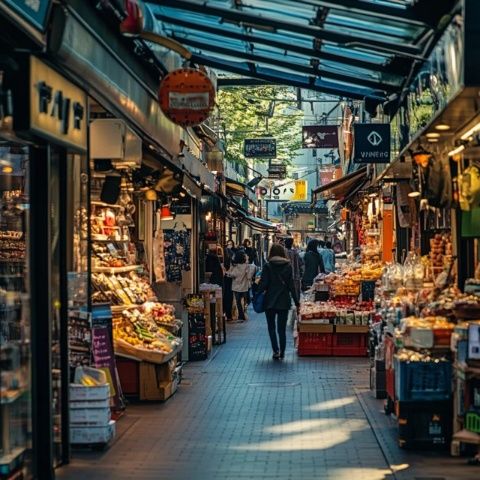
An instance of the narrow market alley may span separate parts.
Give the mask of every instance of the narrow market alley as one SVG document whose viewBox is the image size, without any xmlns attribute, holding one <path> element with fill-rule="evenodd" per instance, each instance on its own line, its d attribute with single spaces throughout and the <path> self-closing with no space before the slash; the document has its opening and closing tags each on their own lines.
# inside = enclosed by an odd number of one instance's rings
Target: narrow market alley
<svg viewBox="0 0 480 480">
<path fill-rule="evenodd" d="M 396 425 L 382 413 L 382 401 L 374 400 L 368 388 L 368 360 L 363 358 L 341 358 L 297 357 L 290 338 L 286 358 L 282 361 L 272 361 L 264 318 L 250 310 L 248 323 L 231 325 L 229 341 L 218 349 L 207 362 L 190 363 L 186 366 L 182 383 L 175 397 L 163 404 L 158 403 L 129 405 L 125 416 L 119 421 L 117 438 L 109 449 L 101 452 L 74 451 L 71 465 L 58 470 L 58 478 L 73 480 L 116 479 L 235 480 L 239 479 L 366 480 L 395 479 L 473 480 L 478 473 L 465 465 L 465 459 L 453 459 L 445 455 L 422 452 L 410 453 L 400 450 L 396 444 Z"/>
</svg>

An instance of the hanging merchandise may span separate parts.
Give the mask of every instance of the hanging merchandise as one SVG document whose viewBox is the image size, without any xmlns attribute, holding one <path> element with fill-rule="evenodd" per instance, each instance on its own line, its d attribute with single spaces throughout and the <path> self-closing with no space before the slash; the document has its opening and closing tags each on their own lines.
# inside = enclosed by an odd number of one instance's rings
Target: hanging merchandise
<svg viewBox="0 0 480 480">
<path fill-rule="evenodd" d="M 459 200 L 461 209 L 465 211 L 469 211 L 474 208 L 480 206 L 480 171 L 479 167 L 475 165 L 471 165 L 465 169 L 464 173 L 459 176 Z"/>
<path fill-rule="evenodd" d="M 423 170 L 425 198 L 428 200 L 430 206 L 440 208 L 447 208 L 451 206 L 452 200 L 452 185 L 450 169 L 449 165 L 443 159 L 430 156 L 427 167 Z"/>
<path fill-rule="evenodd" d="M 190 262 L 191 238 L 191 229 L 186 229 L 184 225 L 182 230 L 176 230 L 177 224 L 175 224 L 174 229 L 164 230 L 164 243 L 166 274 L 166 278 L 168 283 L 178 282 L 182 282 L 182 271 L 190 271 L 191 267 Z"/>
<path fill-rule="evenodd" d="M 154 238 L 153 247 L 153 259 L 154 265 L 153 265 L 156 282 L 161 283 L 166 282 L 165 254 L 164 245 L 164 235 L 161 230 L 157 230 Z"/>
</svg>

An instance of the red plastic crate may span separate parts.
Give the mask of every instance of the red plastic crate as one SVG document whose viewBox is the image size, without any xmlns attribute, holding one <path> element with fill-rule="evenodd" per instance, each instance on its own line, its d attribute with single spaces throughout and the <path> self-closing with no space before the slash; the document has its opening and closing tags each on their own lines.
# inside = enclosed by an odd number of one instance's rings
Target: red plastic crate
<svg viewBox="0 0 480 480">
<path fill-rule="evenodd" d="M 332 351 L 333 333 L 299 332 L 298 337 L 298 355 L 301 356 L 313 355 L 322 356 L 332 356 Z"/>
<path fill-rule="evenodd" d="M 368 334 L 364 333 L 336 333 L 333 338 L 332 351 L 333 356 L 367 356 L 368 340 Z"/>
</svg>

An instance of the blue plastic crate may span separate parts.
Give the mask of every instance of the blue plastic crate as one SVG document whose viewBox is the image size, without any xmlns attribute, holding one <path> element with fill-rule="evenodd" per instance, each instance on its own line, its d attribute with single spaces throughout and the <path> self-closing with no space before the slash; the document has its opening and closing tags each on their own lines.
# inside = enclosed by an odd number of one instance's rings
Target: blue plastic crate
<svg viewBox="0 0 480 480">
<path fill-rule="evenodd" d="M 452 390 L 452 366 L 450 362 L 402 362 L 395 358 L 395 391 L 397 399 L 401 401 L 434 401 L 447 400 L 451 398 Z"/>
</svg>

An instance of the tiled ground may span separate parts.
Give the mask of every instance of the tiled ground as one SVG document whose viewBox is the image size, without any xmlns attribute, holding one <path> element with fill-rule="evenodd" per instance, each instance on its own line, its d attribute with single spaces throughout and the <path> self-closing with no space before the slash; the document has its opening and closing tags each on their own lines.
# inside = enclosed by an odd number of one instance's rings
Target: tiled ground
<svg viewBox="0 0 480 480">
<path fill-rule="evenodd" d="M 183 480 L 269 480 L 325 480 L 371 480 L 392 479 L 407 480 L 480 479 L 480 469 L 464 467 L 464 461 L 403 454 L 396 446 L 392 426 L 380 411 L 381 405 L 366 392 L 368 373 L 366 359 L 298 358 L 290 344 L 285 360 L 280 362 L 272 361 L 264 318 L 250 313 L 251 319 L 245 324 L 231 326 L 228 343 L 217 350 L 213 358 L 206 362 L 189 364 L 185 369 L 184 380 L 175 396 L 164 404 L 141 404 L 129 406 L 125 417 L 119 421 L 117 439 L 108 451 L 93 453 L 75 453 L 72 464 L 59 470 L 58 476 L 65 479 L 160 480 L 166 479 Z M 385 455 L 380 448 L 377 437 L 384 444 Z M 395 475 L 389 465 L 401 469 Z"/>
</svg>

